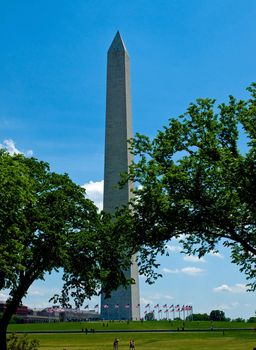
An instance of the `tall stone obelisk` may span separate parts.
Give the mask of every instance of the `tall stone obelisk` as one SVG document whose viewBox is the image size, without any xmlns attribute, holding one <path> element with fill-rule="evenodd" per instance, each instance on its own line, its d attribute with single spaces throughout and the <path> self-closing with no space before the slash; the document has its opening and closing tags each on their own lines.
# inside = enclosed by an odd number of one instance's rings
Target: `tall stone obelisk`
<svg viewBox="0 0 256 350">
<path fill-rule="evenodd" d="M 132 160 L 132 156 L 128 149 L 128 145 L 127 141 L 132 137 L 132 122 L 131 103 L 130 80 L 130 70 L 129 57 L 125 46 L 119 32 L 118 31 L 108 51 L 107 68 L 107 86 L 106 109 L 105 149 L 104 184 L 103 211 L 113 213 L 117 207 L 127 204 L 130 200 L 132 184 L 128 184 L 122 189 L 117 188 L 118 181 L 120 180 L 120 174 L 128 170 L 128 167 Z M 127 277 L 131 277 L 135 280 L 135 284 L 125 288 L 121 287 L 112 293 L 111 298 L 104 299 L 104 294 L 101 298 L 101 317 L 104 319 L 113 319 L 111 320 L 123 319 L 140 320 L 138 268 L 135 258 L 132 258 L 133 263 L 130 268 L 126 273 Z"/>
</svg>

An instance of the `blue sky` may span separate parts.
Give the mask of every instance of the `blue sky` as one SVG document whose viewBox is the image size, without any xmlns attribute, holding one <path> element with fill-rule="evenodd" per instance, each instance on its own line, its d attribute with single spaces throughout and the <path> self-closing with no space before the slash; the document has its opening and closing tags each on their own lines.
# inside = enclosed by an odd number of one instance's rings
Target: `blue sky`
<svg viewBox="0 0 256 350">
<path fill-rule="evenodd" d="M 91 197 L 100 205 L 102 198 L 106 76 L 106 53 L 117 30 L 121 32 L 131 59 L 132 106 L 134 131 L 153 136 L 167 122 L 168 118 L 183 113 L 188 105 L 198 97 L 215 97 L 219 102 L 226 101 L 229 94 L 242 98 L 246 97 L 245 89 L 255 78 L 255 58 L 256 2 L 252 0 L 201 0 L 129 1 L 43 0 L 6 1 L 0 0 L 0 29 L 1 33 L 0 58 L 0 144 L 49 162 L 53 171 L 67 172 L 76 183 L 86 186 Z M 230 317 L 252 317 L 256 308 L 255 294 L 245 292 L 245 279 L 236 266 L 231 265 L 228 250 L 221 250 L 219 255 L 208 255 L 201 261 L 181 255 L 177 241 L 169 244 L 170 257 L 160 258 L 163 277 L 154 286 L 147 286 L 141 277 L 141 304 L 192 304 L 195 312 L 209 312 L 213 309 L 221 309 Z M 33 285 L 25 302 L 32 306 L 44 306 L 51 295 L 59 286 L 59 276 L 54 274 L 44 281 Z M 98 301 L 94 299 L 90 303 L 92 307 Z M 2 292 L 0 300 L 6 296 Z"/>
</svg>

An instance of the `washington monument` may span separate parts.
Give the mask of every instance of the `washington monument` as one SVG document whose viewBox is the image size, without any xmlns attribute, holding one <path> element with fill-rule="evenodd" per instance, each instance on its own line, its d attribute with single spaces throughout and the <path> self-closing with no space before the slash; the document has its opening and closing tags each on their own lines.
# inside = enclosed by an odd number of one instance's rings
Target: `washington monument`
<svg viewBox="0 0 256 350">
<path fill-rule="evenodd" d="M 118 181 L 120 180 L 120 173 L 127 171 L 128 167 L 132 160 L 132 156 L 129 151 L 127 142 L 132 136 L 132 120 L 131 103 L 130 80 L 130 66 L 128 53 L 119 32 L 118 31 L 108 51 L 107 64 L 107 83 L 106 106 L 105 152 L 103 210 L 109 213 L 113 213 L 117 207 L 128 204 L 131 194 L 132 184 L 128 184 L 122 189 L 117 188 Z M 135 284 L 125 288 L 121 287 L 112 293 L 111 298 L 104 299 L 104 294 L 101 298 L 101 317 L 104 319 L 125 319 L 140 320 L 138 272 L 138 267 L 134 257 L 133 263 L 128 271 L 126 271 L 126 277 L 135 279 Z"/>
</svg>

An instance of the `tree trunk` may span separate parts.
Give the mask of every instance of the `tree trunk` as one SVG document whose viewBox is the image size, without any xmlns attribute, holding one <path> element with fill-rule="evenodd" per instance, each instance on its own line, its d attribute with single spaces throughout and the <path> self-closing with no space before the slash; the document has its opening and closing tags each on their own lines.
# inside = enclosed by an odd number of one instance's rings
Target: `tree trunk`
<svg viewBox="0 0 256 350">
<path fill-rule="evenodd" d="M 12 294 L 12 298 L 7 301 L 6 308 L 3 313 L 2 317 L 0 320 L 0 350 L 7 350 L 7 343 L 6 339 L 7 333 L 7 328 L 10 322 L 12 317 L 16 312 L 17 309 L 20 304 L 22 299 L 30 286 L 36 278 L 36 274 L 33 279 L 29 274 L 26 275 L 22 274 L 20 278 L 20 282 L 18 287 L 17 288 Z"/>
<path fill-rule="evenodd" d="M 7 328 L 10 321 L 12 317 L 15 313 L 16 311 L 16 307 L 14 310 L 14 305 L 12 304 L 13 305 L 9 304 L 11 305 L 7 305 L 6 309 L 5 309 L 2 317 L 0 321 L 0 350 L 7 350 L 7 343 L 6 339 L 7 335 Z"/>
<path fill-rule="evenodd" d="M 7 344 L 6 340 L 7 330 L 7 324 L 5 324 L 3 323 L 3 319 L 1 319 L 0 322 L 0 350 L 7 350 Z"/>
<path fill-rule="evenodd" d="M 21 300 L 21 298 L 13 298 L 8 302 L 7 303 L 6 308 L 3 313 L 2 317 L 0 320 L 0 350 L 7 350 L 7 343 L 6 339 L 7 335 L 7 329 L 8 325 L 10 322 L 12 317 L 16 312 Z"/>
</svg>

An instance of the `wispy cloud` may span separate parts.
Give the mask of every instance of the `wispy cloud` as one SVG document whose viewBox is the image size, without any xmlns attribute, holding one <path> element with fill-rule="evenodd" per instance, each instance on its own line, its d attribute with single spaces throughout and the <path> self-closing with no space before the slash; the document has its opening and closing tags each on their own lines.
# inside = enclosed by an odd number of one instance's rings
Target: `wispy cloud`
<svg viewBox="0 0 256 350">
<path fill-rule="evenodd" d="M 200 268 L 194 267 L 186 267 L 181 269 L 181 272 L 187 275 L 194 276 L 202 275 L 202 274 L 206 271 Z"/>
<path fill-rule="evenodd" d="M 1 292 L 0 295 L 0 301 L 6 301 L 8 299 L 9 295 L 9 293 L 7 292 Z"/>
<path fill-rule="evenodd" d="M 47 296 L 51 294 L 53 294 L 53 292 L 52 290 L 49 294 L 49 290 L 40 288 L 36 289 L 38 288 L 31 287 L 28 292 L 29 297 L 30 296 L 37 297 Z"/>
<path fill-rule="evenodd" d="M 178 274 L 179 272 L 179 270 L 178 269 L 174 269 L 164 268 L 163 267 L 162 272 L 170 274 Z"/>
<path fill-rule="evenodd" d="M 236 302 L 233 302 L 229 304 L 221 304 L 217 306 L 216 305 L 216 309 L 221 310 L 233 310 L 238 308 L 239 306 L 240 308 L 240 303 Z"/>
<path fill-rule="evenodd" d="M 162 293 L 156 293 L 150 297 L 152 298 L 150 299 L 155 300 L 161 300 L 166 299 L 170 300 L 174 299 L 174 297 L 170 295 L 166 295 Z"/>
<path fill-rule="evenodd" d="M 194 267 L 186 267 L 179 269 L 175 269 L 163 268 L 162 271 L 163 273 L 172 274 L 184 274 L 192 276 L 196 276 L 201 275 L 205 272 L 205 270 L 200 268 Z"/>
<path fill-rule="evenodd" d="M 226 285 L 228 284 L 224 284 L 218 287 L 213 288 L 213 292 L 215 293 L 226 292 L 230 293 L 241 294 L 246 293 L 246 289 L 247 289 L 245 284 L 236 284 L 232 286 Z"/>
<path fill-rule="evenodd" d="M 191 256 L 187 255 L 183 257 L 183 260 L 188 262 L 199 263 L 205 263 L 206 261 L 203 257 L 199 258 L 197 256 L 189 255 Z"/>
<path fill-rule="evenodd" d="M 86 193 L 89 199 L 91 199 L 97 207 L 101 210 L 103 209 L 103 191 L 104 181 L 102 180 L 98 182 L 96 182 L 90 181 L 89 183 L 85 183 L 82 187 L 86 189 Z"/>
<path fill-rule="evenodd" d="M 140 300 L 141 305 L 144 306 L 149 304 L 152 305 L 153 303 L 152 299 L 143 297 L 141 297 Z"/>
<path fill-rule="evenodd" d="M 147 296 L 141 296 L 140 301 L 141 306 L 144 307 L 149 304 L 151 308 L 158 302 L 162 304 L 168 303 L 170 301 L 174 299 L 175 298 L 171 295 L 162 293 L 154 293 L 154 294 Z"/>
<path fill-rule="evenodd" d="M 214 256 L 212 257 L 216 257 L 222 259 L 225 257 L 221 254 L 221 253 L 213 251 L 212 251 L 208 253 L 210 254 L 208 255 Z"/>
<path fill-rule="evenodd" d="M 169 252 L 173 253 L 177 252 L 181 252 L 182 248 L 180 246 L 176 245 L 169 245 L 171 244 L 167 245 L 167 248 Z"/>
</svg>

